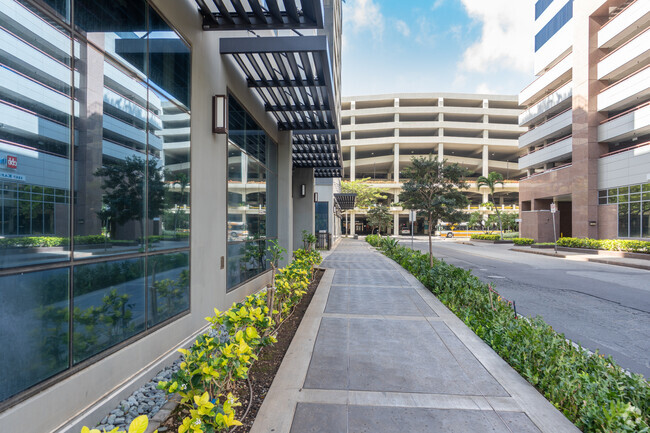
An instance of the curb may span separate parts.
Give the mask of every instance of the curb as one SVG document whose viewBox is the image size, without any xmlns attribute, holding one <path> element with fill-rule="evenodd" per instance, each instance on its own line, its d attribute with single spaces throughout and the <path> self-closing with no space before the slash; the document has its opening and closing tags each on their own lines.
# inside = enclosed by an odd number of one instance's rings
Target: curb
<svg viewBox="0 0 650 433">
<path fill-rule="evenodd" d="M 635 263 L 629 263 L 602 258 L 577 257 L 572 260 L 578 261 L 591 262 L 612 265 L 632 268 L 644 270 L 650 270 L 650 265 L 639 264 Z M 530 254 L 534 254 L 566 259 L 572 256 L 566 254 L 542 251 L 527 250 L 522 248 L 510 248 L 511 251 L 521 252 Z"/>
</svg>

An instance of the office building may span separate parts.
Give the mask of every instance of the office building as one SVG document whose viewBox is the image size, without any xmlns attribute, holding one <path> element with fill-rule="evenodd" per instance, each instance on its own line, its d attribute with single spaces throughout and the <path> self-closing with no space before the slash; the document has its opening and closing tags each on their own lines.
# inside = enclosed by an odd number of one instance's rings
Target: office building
<svg viewBox="0 0 650 433">
<path fill-rule="evenodd" d="M 4 349 L 0 364 L 0 432 L 78 432 L 81 425 L 94 425 L 131 392 L 177 358 L 176 348 L 188 344 L 205 325 L 205 317 L 264 287 L 271 279 L 265 251 L 272 239 L 291 251 L 301 244 L 301 230 L 315 231 L 314 179 L 342 176 L 339 138 L 341 9 L 339 0 L 230 1 L 176 0 L 0 0 L 0 343 Z M 329 205 L 326 216 L 335 215 L 335 206 Z"/>
<path fill-rule="evenodd" d="M 519 124 L 529 130 L 519 138 L 519 147 L 525 152 L 519 160 L 519 168 L 527 171 L 527 178 L 520 180 L 520 204 L 522 212 L 521 235 L 541 241 L 553 241 L 552 204 L 557 210 L 555 232 L 564 236 L 599 238 L 650 238 L 650 3 L 646 0 L 627 1 L 579 0 L 538 0 L 535 5 L 535 80 L 519 94 L 519 103 L 527 109 L 520 115 Z"/>
</svg>

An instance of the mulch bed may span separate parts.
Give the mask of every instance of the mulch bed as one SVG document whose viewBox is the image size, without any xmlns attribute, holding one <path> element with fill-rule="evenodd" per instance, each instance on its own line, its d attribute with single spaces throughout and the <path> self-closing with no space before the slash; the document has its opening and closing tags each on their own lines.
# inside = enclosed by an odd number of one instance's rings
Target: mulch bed
<svg viewBox="0 0 650 433">
<path fill-rule="evenodd" d="M 245 418 L 241 419 L 248 406 L 250 398 L 250 391 L 248 382 L 240 380 L 233 393 L 243 405 L 236 410 L 236 419 L 241 421 L 243 425 L 231 430 L 237 433 L 249 433 L 259 410 L 296 332 L 309 305 L 323 274 L 325 270 L 317 269 L 313 280 L 309 286 L 306 293 L 289 318 L 282 323 L 277 334 L 277 343 L 262 349 L 258 360 L 254 362 L 249 372 L 249 377 L 253 395 L 251 406 Z M 160 425 L 166 427 L 168 432 L 177 432 L 183 418 L 189 416 L 189 412 L 178 408 L 171 413 L 169 418 Z"/>
</svg>

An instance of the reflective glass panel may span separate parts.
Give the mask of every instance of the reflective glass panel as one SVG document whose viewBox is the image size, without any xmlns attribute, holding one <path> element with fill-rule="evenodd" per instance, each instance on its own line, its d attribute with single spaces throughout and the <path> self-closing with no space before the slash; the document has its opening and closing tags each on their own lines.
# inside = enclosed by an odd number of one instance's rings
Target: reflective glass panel
<svg viewBox="0 0 650 433">
<path fill-rule="evenodd" d="M 645 202 L 644 204 L 643 202 L 642 217 L 642 237 L 646 238 L 650 238 L 650 202 Z"/>
<path fill-rule="evenodd" d="M 77 363 L 94 355 L 144 330 L 145 322 L 145 292 L 144 257 L 126 260 L 84 265 L 75 267 L 74 272 L 74 293 L 73 304 L 74 308 L 73 329 L 73 362 Z"/>
<path fill-rule="evenodd" d="M 70 130 L 73 102 L 71 96 L 71 61 L 72 43 L 70 34 L 35 8 L 14 0 L 4 0 L 0 17 L 0 145 L 0 182 L 2 193 L 0 200 L 0 268 L 64 260 L 69 258 L 69 228 L 70 204 L 66 200 L 53 206 L 43 206 L 48 199 L 42 194 L 44 188 L 58 188 L 68 193 L 70 186 Z"/>
<path fill-rule="evenodd" d="M 148 278 L 147 282 L 148 292 L 148 326 L 153 326 L 189 309 L 189 253 L 173 253 L 171 254 L 156 255 L 148 257 L 147 268 Z"/>
<path fill-rule="evenodd" d="M 618 237 L 629 237 L 629 204 L 619 204 L 618 209 Z"/>
<path fill-rule="evenodd" d="M 641 203 L 637 202 L 633 202 L 635 203 L 630 203 L 629 207 L 630 211 L 629 234 L 630 237 L 635 238 L 641 237 Z"/>
<path fill-rule="evenodd" d="M 21 391 L 69 367 L 69 335 L 68 268 L 52 270 L 0 277 L 0 344 L 3 349 L 0 364 L 2 371 L 0 375 L 0 402 Z"/>
<path fill-rule="evenodd" d="M 266 241 L 251 241 L 248 242 L 229 244 L 227 250 L 228 264 L 227 262 L 228 288 L 231 288 L 248 280 L 254 277 L 267 269 L 266 252 Z"/>
</svg>

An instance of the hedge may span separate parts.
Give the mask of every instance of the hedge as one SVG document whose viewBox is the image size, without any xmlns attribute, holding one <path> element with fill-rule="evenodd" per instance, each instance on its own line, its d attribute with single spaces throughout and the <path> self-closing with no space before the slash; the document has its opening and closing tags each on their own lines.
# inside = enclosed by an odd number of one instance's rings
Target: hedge
<svg viewBox="0 0 650 433">
<path fill-rule="evenodd" d="M 583 248 L 616 251 L 643 253 L 650 254 L 650 242 L 648 241 L 614 239 L 602 240 L 586 238 L 580 238 L 565 237 L 558 239 L 557 246 L 576 248 Z"/>
<path fill-rule="evenodd" d="M 472 234 L 470 239 L 481 240 L 499 240 L 501 239 L 500 235 L 496 234 Z"/>
<path fill-rule="evenodd" d="M 650 386 L 641 375 L 629 374 L 615 363 L 611 357 L 588 353 L 565 339 L 564 335 L 557 333 L 539 317 L 532 319 L 515 319 L 511 306 L 496 294 L 491 295 L 489 286 L 467 271 L 435 259 L 433 267 L 429 266 L 429 255 L 400 246 L 388 247 L 382 251 L 414 275 L 471 329 L 538 390 L 583 432 L 647 432 L 650 424 Z"/>
<path fill-rule="evenodd" d="M 511 239 L 515 245 L 525 246 L 527 245 L 531 245 L 534 243 L 534 239 L 526 238 L 513 238 Z"/>
</svg>

